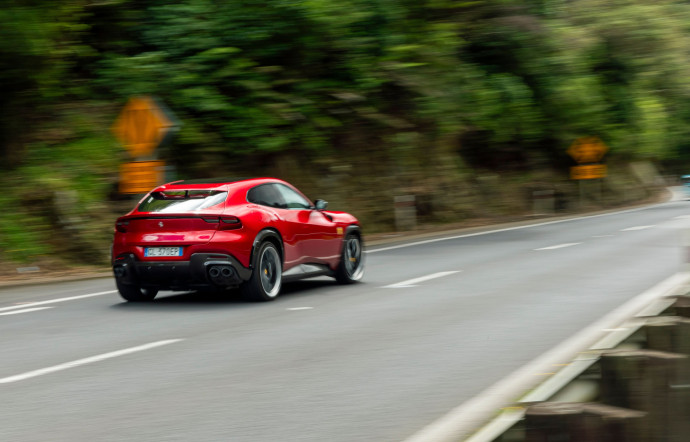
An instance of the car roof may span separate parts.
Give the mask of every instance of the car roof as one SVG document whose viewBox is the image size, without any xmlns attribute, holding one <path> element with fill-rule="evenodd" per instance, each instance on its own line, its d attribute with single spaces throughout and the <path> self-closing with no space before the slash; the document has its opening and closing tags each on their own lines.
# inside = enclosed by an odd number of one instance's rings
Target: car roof
<svg viewBox="0 0 690 442">
<path fill-rule="evenodd" d="M 179 186 L 179 185 L 200 184 L 226 184 L 241 181 L 247 180 L 249 178 L 229 178 L 226 177 L 222 178 L 208 178 L 185 180 L 179 180 L 168 184 Z"/>
<path fill-rule="evenodd" d="M 152 190 L 158 192 L 168 190 L 179 190 L 183 189 L 204 190 L 240 190 L 244 188 L 250 188 L 260 184 L 269 183 L 286 183 L 282 180 L 268 177 L 260 178 L 241 178 L 237 179 L 229 178 L 212 178 L 185 180 L 176 181 L 164 184 Z"/>
</svg>

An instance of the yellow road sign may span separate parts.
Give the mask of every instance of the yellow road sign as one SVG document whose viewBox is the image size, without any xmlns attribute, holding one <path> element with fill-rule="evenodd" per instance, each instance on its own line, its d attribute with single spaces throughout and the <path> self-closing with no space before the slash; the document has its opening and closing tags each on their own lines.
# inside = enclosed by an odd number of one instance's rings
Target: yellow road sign
<svg viewBox="0 0 690 442">
<path fill-rule="evenodd" d="M 602 178 L 606 177 L 607 171 L 606 165 L 600 164 L 593 164 L 589 165 L 583 165 L 571 167 L 571 179 L 577 180 L 588 179 L 595 179 Z"/>
<path fill-rule="evenodd" d="M 151 97 L 144 96 L 140 97 L 131 97 L 114 123 L 112 130 L 124 145 L 132 157 L 137 158 L 150 156 L 163 139 L 168 131 L 176 125 L 155 102 Z"/>
<path fill-rule="evenodd" d="M 574 141 L 567 151 L 570 156 L 576 161 L 581 164 L 584 163 L 598 163 L 608 150 L 608 147 L 597 137 L 582 137 L 584 138 L 579 138 Z"/>
<path fill-rule="evenodd" d="M 120 168 L 119 191 L 124 194 L 136 194 L 145 193 L 157 186 L 163 183 L 164 177 L 164 171 L 165 161 L 134 161 L 136 162 L 121 163 Z"/>
</svg>

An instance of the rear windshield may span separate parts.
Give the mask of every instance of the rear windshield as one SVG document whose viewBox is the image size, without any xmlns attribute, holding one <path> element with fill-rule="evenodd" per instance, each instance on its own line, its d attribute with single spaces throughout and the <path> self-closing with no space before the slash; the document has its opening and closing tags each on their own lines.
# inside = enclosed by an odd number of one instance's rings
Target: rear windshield
<svg viewBox="0 0 690 442">
<path fill-rule="evenodd" d="M 147 212 L 176 213 L 203 210 L 222 203 L 226 199 L 228 192 L 212 190 L 170 190 L 172 191 L 155 192 L 151 193 L 138 207 L 138 211 L 143 212 Z"/>
</svg>

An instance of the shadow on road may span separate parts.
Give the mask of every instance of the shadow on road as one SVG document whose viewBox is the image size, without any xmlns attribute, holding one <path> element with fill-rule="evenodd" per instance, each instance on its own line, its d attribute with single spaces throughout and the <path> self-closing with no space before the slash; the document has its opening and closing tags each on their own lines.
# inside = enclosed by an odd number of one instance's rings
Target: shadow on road
<svg viewBox="0 0 690 442">
<path fill-rule="evenodd" d="M 326 291 L 339 286 L 335 281 L 316 279 L 284 283 L 281 293 L 277 299 L 269 303 L 257 302 L 249 302 L 244 300 L 237 289 L 231 290 L 208 290 L 177 292 L 163 291 L 151 302 L 124 302 L 112 305 L 112 308 L 135 310 L 148 310 L 152 308 L 161 308 L 162 306 L 207 307 L 232 306 L 244 308 L 256 307 L 273 304 L 307 295 L 324 295 Z"/>
</svg>

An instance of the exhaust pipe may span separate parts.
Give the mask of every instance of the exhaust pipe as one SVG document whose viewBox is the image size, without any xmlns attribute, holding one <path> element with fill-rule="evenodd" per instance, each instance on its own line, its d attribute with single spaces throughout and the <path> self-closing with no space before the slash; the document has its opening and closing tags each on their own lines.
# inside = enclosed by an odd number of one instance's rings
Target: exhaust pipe
<svg viewBox="0 0 690 442">
<path fill-rule="evenodd" d="M 238 281 L 236 274 L 234 270 L 231 266 L 227 265 L 211 265 L 208 270 L 208 275 L 211 282 L 216 285 L 226 287 L 234 285 L 237 285 Z"/>
</svg>

